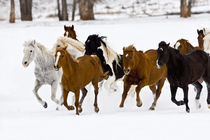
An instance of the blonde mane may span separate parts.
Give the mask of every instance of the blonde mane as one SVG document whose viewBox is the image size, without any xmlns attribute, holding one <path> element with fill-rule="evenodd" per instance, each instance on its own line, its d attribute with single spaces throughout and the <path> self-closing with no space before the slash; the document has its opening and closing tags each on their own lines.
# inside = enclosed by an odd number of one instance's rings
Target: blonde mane
<svg viewBox="0 0 210 140">
<path fill-rule="evenodd" d="M 118 60 L 118 56 L 116 52 L 106 44 L 109 44 L 107 42 L 103 40 L 105 42 L 106 46 L 105 47 L 103 43 L 101 43 L 102 45 L 103 51 L 105 52 L 105 56 L 104 56 L 106 60 L 107 63 L 111 65 L 114 60 L 115 60 L 117 64 L 119 64 Z"/>
</svg>

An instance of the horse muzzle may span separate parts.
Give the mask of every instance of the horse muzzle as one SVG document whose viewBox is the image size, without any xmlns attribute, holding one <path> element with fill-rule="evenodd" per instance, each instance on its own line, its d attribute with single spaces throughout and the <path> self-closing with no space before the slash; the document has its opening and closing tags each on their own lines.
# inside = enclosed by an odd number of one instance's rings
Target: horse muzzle
<svg viewBox="0 0 210 140">
<path fill-rule="evenodd" d="M 23 61 L 22 64 L 24 67 L 28 67 L 29 65 L 29 63 L 27 61 Z"/>
<path fill-rule="evenodd" d="M 58 64 L 56 67 L 54 64 L 54 68 L 57 72 L 59 69 Z"/>
</svg>

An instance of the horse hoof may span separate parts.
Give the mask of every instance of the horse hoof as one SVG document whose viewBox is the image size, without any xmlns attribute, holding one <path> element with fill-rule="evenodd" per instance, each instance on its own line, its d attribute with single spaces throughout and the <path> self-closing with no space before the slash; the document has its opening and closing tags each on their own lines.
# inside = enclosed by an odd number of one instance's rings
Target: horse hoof
<svg viewBox="0 0 210 140">
<path fill-rule="evenodd" d="M 76 115 L 79 115 L 79 112 L 76 112 Z"/>
<path fill-rule="evenodd" d="M 117 92 L 117 89 L 114 89 L 114 92 Z"/>
<path fill-rule="evenodd" d="M 150 108 L 148 109 L 152 111 L 156 109 L 154 107 L 150 107 Z"/>
<path fill-rule="evenodd" d="M 119 107 L 122 108 L 125 106 L 122 104 L 121 103 Z"/>
<path fill-rule="evenodd" d="M 68 110 L 74 110 L 74 106 L 70 106 L 69 105 Z"/>
<path fill-rule="evenodd" d="M 47 108 L 48 107 L 46 101 L 43 106 L 45 108 Z"/>
<path fill-rule="evenodd" d="M 142 103 L 137 103 L 137 107 L 141 107 L 142 105 Z"/>
<path fill-rule="evenodd" d="M 99 108 L 97 107 L 95 107 L 95 112 L 98 113 L 99 112 Z"/>
<path fill-rule="evenodd" d="M 78 109 L 79 113 L 81 113 L 83 111 L 81 106 L 80 105 Z"/>
<path fill-rule="evenodd" d="M 178 106 L 183 105 L 184 105 L 184 100 L 183 102 L 182 100 L 178 102 Z"/>
<path fill-rule="evenodd" d="M 190 109 L 186 109 L 186 112 L 189 113 L 190 113 Z"/>
</svg>

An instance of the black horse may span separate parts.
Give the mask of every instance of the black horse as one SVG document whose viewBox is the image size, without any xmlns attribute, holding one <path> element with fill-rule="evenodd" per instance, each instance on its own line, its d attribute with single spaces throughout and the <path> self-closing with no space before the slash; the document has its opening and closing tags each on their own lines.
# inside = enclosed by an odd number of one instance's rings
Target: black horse
<svg viewBox="0 0 210 140">
<path fill-rule="evenodd" d="M 190 113 L 190 109 L 188 105 L 188 86 L 189 84 L 193 84 L 197 90 L 197 94 L 196 99 L 199 100 L 201 91 L 202 90 L 202 86 L 198 81 L 198 79 L 202 77 L 206 83 L 207 85 L 208 91 L 208 95 L 207 102 L 209 107 L 210 103 L 210 73 L 208 77 L 208 72 L 210 70 L 209 59 L 209 55 L 203 51 L 199 50 L 195 50 L 190 52 L 185 55 L 183 55 L 177 50 L 169 46 L 169 44 L 165 44 L 167 43 L 163 41 L 159 43 L 159 47 L 157 51 L 158 53 L 157 66 L 160 67 L 165 64 L 166 64 L 167 68 L 167 78 L 170 84 L 171 95 L 171 99 L 177 106 L 185 104 L 186 106 L 186 111 Z M 175 97 L 176 97 L 176 93 L 178 87 L 182 88 L 184 93 L 184 101 L 177 101 Z"/>
<path fill-rule="evenodd" d="M 98 56 L 101 62 L 104 73 L 105 72 L 109 71 L 109 75 L 110 77 L 115 76 L 114 80 L 116 81 L 124 76 L 123 66 L 122 59 L 122 55 L 118 55 L 116 52 L 112 52 L 117 56 L 111 58 L 115 58 L 113 59 L 111 59 L 111 64 L 110 64 L 105 56 L 106 55 L 107 57 L 107 54 L 104 54 L 109 52 L 104 51 L 109 49 L 107 45 L 104 41 L 103 39 L 107 38 L 105 36 L 101 36 L 94 34 L 89 36 L 88 37 L 85 43 L 85 55 L 92 55 L 94 54 Z M 116 91 L 116 89 L 113 90 Z"/>
</svg>

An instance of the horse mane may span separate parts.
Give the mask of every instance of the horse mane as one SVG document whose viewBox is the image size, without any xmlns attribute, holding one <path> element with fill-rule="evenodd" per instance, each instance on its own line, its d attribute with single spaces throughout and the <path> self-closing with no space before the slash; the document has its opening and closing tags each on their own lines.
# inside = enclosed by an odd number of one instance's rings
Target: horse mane
<svg viewBox="0 0 210 140">
<path fill-rule="evenodd" d="M 57 43 L 61 43 L 65 45 L 66 46 L 70 45 L 77 50 L 81 52 L 84 52 L 85 51 L 85 47 L 84 44 L 77 40 L 71 38 L 63 37 L 59 37 L 57 40 L 56 44 L 54 45 L 57 45 Z"/>
<path fill-rule="evenodd" d="M 28 40 L 30 41 L 25 41 L 24 46 L 30 46 L 31 45 L 35 47 L 35 45 L 38 47 L 45 59 L 46 54 L 51 52 L 49 51 L 48 50 L 43 44 L 42 44 L 34 40 Z M 34 45 L 34 43 L 35 43 L 35 44 Z"/>
</svg>

